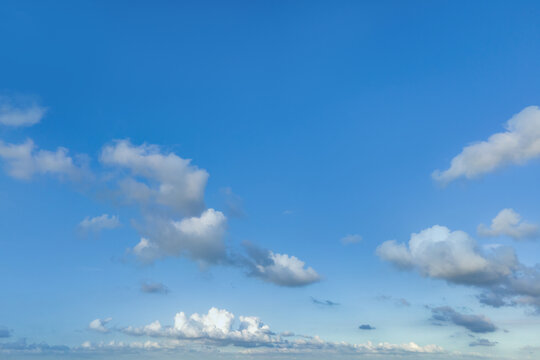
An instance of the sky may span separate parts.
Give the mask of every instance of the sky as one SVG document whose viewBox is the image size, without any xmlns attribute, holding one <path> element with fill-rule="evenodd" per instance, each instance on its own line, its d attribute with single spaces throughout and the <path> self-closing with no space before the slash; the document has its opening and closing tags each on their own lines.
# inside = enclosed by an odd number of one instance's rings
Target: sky
<svg viewBox="0 0 540 360">
<path fill-rule="evenodd" d="M 0 358 L 11 359 L 442 359 L 538 359 L 540 323 L 540 91 L 540 3 L 533 1 L 69 1 L 0 1 L 0 310 Z"/>
</svg>

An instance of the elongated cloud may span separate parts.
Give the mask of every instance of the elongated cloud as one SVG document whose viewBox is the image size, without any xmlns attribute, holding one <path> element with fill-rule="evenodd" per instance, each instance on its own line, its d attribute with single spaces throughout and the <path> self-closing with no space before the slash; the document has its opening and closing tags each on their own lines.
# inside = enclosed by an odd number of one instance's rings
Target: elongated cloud
<svg viewBox="0 0 540 360">
<path fill-rule="evenodd" d="M 31 126 L 40 122 L 46 112 L 46 108 L 38 105 L 37 103 L 32 101 L 24 103 L 16 103 L 14 99 L 6 97 L 0 97 L 0 124 L 7 126 L 17 127 L 24 126 Z"/>
<path fill-rule="evenodd" d="M 513 249 L 509 247 L 491 247 L 483 249 L 478 246 L 475 240 L 463 231 L 451 231 L 443 226 L 436 225 L 417 233 L 412 234 L 408 244 L 398 243 L 392 240 L 383 243 L 377 249 L 378 256 L 402 270 L 415 270 L 425 277 L 441 279 L 451 283 L 474 286 L 483 291 L 478 297 L 481 303 L 495 307 L 506 306 L 530 306 L 540 313 L 540 265 L 530 267 L 519 262 Z"/>
<path fill-rule="evenodd" d="M 32 140 L 29 139 L 20 144 L 15 144 L 5 143 L 0 140 L 0 157 L 4 162 L 8 174 L 14 178 L 27 180 L 36 174 L 48 174 L 72 177 L 76 177 L 81 174 L 81 168 L 75 165 L 73 158 L 69 156 L 66 148 L 59 147 L 56 151 L 41 150 L 37 150 Z"/>
<path fill-rule="evenodd" d="M 511 118 L 506 124 L 506 131 L 491 135 L 488 140 L 472 144 L 463 148 L 462 152 L 453 158 L 449 168 L 443 171 L 436 170 L 432 175 L 434 179 L 442 184 L 446 184 L 461 177 L 469 179 L 475 178 L 508 165 L 521 165 L 532 159 L 540 156 L 540 109 L 536 106 L 529 106 Z"/>
<path fill-rule="evenodd" d="M 87 216 L 84 220 L 79 223 L 79 227 L 82 231 L 87 232 L 99 232 L 106 229 L 112 229 L 116 228 L 120 226 L 120 222 L 117 215 L 109 216 L 107 213 L 102 215 L 91 218 Z"/>
<path fill-rule="evenodd" d="M 134 146 L 127 140 L 120 140 L 103 148 L 100 158 L 101 162 L 109 167 L 127 170 L 128 174 L 118 183 L 121 192 L 128 199 L 143 204 L 153 203 L 165 206 L 183 215 L 195 215 L 204 210 L 204 191 L 209 173 L 191 164 L 191 160 L 181 158 L 173 153 L 163 153 L 158 146 L 145 144 L 138 146 Z"/>
<path fill-rule="evenodd" d="M 169 293 L 169 290 L 167 286 L 162 283 L 158 282 L 143 282 L 141 285 L 141 292 L 151 294 L 165 294 Z"/>
<path fill-rule="evenodd" d="M 452 308 L 447 306 L 434 308 L 432 310 L 432 319 L 441 323 L 452 323 L 465 328 L 474 333 L 487 333 L 496 331 L 497 328 L 490 319 L 482 315 L 475 315 L 465 314 L 458 312 Z"/>
<path fill-rule="evenodd" d="M 489 237 L 494 237 L 503 235 L 508 236 L 516 240 L 520 240 L 537 238 L 539 235 L 539 225 L 529 223 L 522 221 L 521 216 L 512 209 L 502 209 L 492 221 L 489 227 L 483 224 L 479 224 L 477 231 L 480 236 Z"/>
</svg>

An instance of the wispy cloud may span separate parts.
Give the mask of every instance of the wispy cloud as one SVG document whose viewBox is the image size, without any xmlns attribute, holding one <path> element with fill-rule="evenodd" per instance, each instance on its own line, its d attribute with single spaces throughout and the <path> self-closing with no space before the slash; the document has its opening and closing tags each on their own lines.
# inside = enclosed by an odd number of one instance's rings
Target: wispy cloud
<svg viewBox="0 0 540 360">
<path fill-rule="evenodd" d="M 313 297 L 310 297 L 311 301 L 315 304 L 319 305 L 328 306 L 333 307 L 331 306 L 336 306 L 340 305 L 339 303 L 331 301 L 332 300 L 320 300 Z"/>
<path fill-rule="evenodd" d="M 87 217 L 79 223 L 79 229 L 85 233 L 90 232 L 100 233 L 102 230 L 111 229 L 115 229 L 121 225 L 118 216 L 114 215 L 110 216 L 108 214 L 104 214 L 99 216 L 93 217 Z"/>
<path fill-rule="evenodd" d="M 162 283 L 158 282 L 143 282 L 141 285 L 141 292 L 145 293 L 154 294 L 165 294 L 169 293 L 169 288 Z"/>
<path fill-rule="evenodd" d="M 40 122 L 47 110 L 45 107 L 39 105 L 36 101 L 21 97 L 14 97 L 0 96 L 0 124 L 7 126 L 17 127 L 26 126 L 31 126 Z"/>
<path fill-rule="evenodd" d="M 487 333 L 496 331 L 497 328 L 490 319 L 482 315 L 473 315 L 460 313 L 448 306 L 444 306 L 442 307 L 437 307 L 432 309 L 432 320 L 435 322 L 440 324 L 451 323 L 465 328 L 474 333 Z"/>
<path fill-rule="evenodd" d="M 362 236 L 361 236 L 357 234 L 349 234 L 345 236 L 340 240 L 343 245 L 347 245 L 354 244 L 358 243 L 362 241 Z"/>
</svg>

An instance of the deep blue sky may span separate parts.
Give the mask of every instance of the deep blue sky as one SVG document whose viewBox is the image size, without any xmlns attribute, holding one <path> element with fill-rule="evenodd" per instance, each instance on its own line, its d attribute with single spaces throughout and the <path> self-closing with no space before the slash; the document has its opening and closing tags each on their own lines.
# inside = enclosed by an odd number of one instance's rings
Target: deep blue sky
<svg viewBox="0 0 540 360">
<path fill-rule="evenodd" d="M 445 349 L 434 356 L 454 358 L 453 351 L 516 359 L 539 356 L 538 343 L 540 296 L 515 289 L 499 308 L 478 302 L 478 294 L 500 286 L 512 286 L 507 278 L 486 285 L 431 273 L 419 257 L 405 267 L 376 250 L 385 240 L 407 243 L 413 234 L 436 225 L 466 232 L 475 244 L 470 250 L 488 259 L 486 244 L 499 244 L 515 252 L 521 265 L 533 274 L 528 288 L 540 287 L 538 242 L 504 234 L 480 237 L 476 226 L 487 224 L 503 209 L 514 209 L 531 227 L 540 222 L 539 150 L 516 160 L 492 160 L 501 165 L 472 177 L 460 176 L 444 185 L 431 176 L 434 170 L 445 171 L 465 147 L 505 131 L 505 122 L 528 106 L 540 105 L 540 5 L 533 1 L 369 1 L 5 1 L 0 1 L 0 106 L 0 112 L 12 116 L 14 110 L 45 109 L 34 126 L 0 125 L 0 249 L 0 273 L 4 274 L 0 299 L 0 354 L 23 359 L 34 343 L 69 345 L 69 350 L 40 349 L 40 356 L 76 358 L 90 354 L 96 358 L 164 356 L 159 350 L 130 351 L 95 348 L 102 341 L 172 341 L 160 335 L 133 337 L 125 332 L 127 326 L 141 327 L 158 319 L 165 328 L 178 312 L 206 314 L 212 306 L 238 315 L 257 316 L 277 334 L 285 331 L 353 344 L 378 343 L 436 345 Z M 202 213 L 176 213 L 165 204 L 128 202 L 118 189 L 127 177 L 152 187 L 161 185 L 155 167 L 145 173 L 103 158 L 104 146 L 116 147 L 127 139 L 132 149 L 164 156 L 172 153 L 209 173 L 203 208 L 223 212 L 227 225 L 215 241 L 224 245 L 228 254 L 213 263 L 192 254 L 167 250 L 148 260 L 133 250 L 157 218 L 170 224 Z M 85 174 L 72 176 L 71 170 L 35 170 L 24 179 L 9 172 L 13 163 L 2 149 L 29 139 L 36 145 L 28 166 L 40 168 L 39 149 L 55 152 L 61 146 Z M 244 241 L 277 254 L 295 256 L 316 272 L 316 279 L 277 280 L 258 268 L 272 261 L 248 256 Z M 479 157 L 514 158 L 540 127 L 532 113 L 533 128 L 521 133 L 517 148 L 487 148 Z M 208 333 L 196 341 L 176 334 L 184 343 L 170 352 L 186 351 L 201 344 L 233 353 L 247 349 L 245 345 L 217 343 Z M 455 314 L 490 320 L 498 330 L 478 333 L 458 321 Z M 106 214 L 118 220 L 110 229 L 86 232 L 80 222 Z M 144 293 L 140 284 L 163 285 L 167 293 Z M 362 236 L 360 242 L 344 245 L 340 240 L 349 234 Z M 88 323 L 112 317 L 101 332 Z M 450 261 L 439 252 L 428 257 L 438 264 Z M 489 340 L 493 346 L 468 346 L 476 340 Z M 452 308 L 445 321 L 438 318 L 442 308 Z M 203 352 L 198 358 L 214 359 L 215 354 Z M 188 240 L 175 236 L 169 241 L 181 244 Z M 359 330 L 361 324 L 369 324 L 376 330 Z M 88 349 L 80 347 L 86 340 L 94 344 Z M 338 303 L 324 306 L 313 299 Z M 449 242 L 450 253 L 461 255 Z"/>
</svg>

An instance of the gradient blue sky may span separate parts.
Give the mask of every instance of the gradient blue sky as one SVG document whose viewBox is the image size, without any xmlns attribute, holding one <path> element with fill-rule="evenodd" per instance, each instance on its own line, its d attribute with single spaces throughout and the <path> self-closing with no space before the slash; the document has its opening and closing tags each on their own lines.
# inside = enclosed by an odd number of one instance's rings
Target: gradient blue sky
<svg viewBox="0 0 540 360">
<path fill-rule="evenodd" d="M 540 358 L 540 282 L 538 226 L 540 222 L 540 113 L 538 109 L 540 90 L 540 3 L 532 1 L 175 1 L 4 1 L 0 2 L 0 249 L 0 357 L 10 359 L 41 358 L 64 359 L 227 358 L 329 358 L 534 359 Z M 213 307 L 236 316 L 230 327 L 209 330 L 215 323 L 194 318 L 188 324 L 196 335 L 172 326 L 177 312 L 207 314 Z M 242 337 L 240 316 L 258 317 L 262 322 L 247 339 Z M 196 180 L 201 192 L 194 196 L 182 176 L 208 173 L 208 182 Z M 130 199 L 143 191 L 122 188 L 130 180 L 154 194 L 144 201 Z M 183 221 L 201 226 L 192 233 L 170 230 Z M 157 252 L 137 252 L 142 237 L 151 241 Z M 425 246 L 415 252 L 411 234 L 420 232 Z M 163 184 L 184 195 L 157 197 Z M 221 223 L 208 231 L 204 213 Z M 186 194 L 196 197 L 194 206 L 179 199 Z M 143 327 L 158 320 L 162 327 L 153 331 Z M 139 156 L 126 164 L 124 154 Z"/>
</svg>

